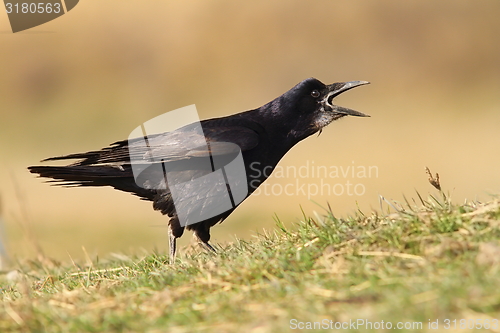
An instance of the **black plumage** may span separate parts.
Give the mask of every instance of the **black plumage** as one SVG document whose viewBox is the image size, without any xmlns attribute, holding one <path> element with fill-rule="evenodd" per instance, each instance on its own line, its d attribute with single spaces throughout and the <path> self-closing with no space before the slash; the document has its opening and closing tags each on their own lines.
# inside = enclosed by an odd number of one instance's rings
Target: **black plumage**
<svg viewBox="0 0 500 333">
<path fill-rule="evenodd" d="M 333 98 L 354 87 L 369 83 L 364 81 L 343 82 L 326 85 L 313 78 L 305 80 L 274 100 L 256 109 L 224 117 L 201 121 L 202 134 L 193 123 L 171 132 L 147 136 L 147 148 L 142 138 L 116 142 L 106 148 L 100 150 L 49 158 L 43 161 L 51 161 L 77 159 L 75 163 L 65 166 L 30 166 L 28 171 L 50 179 L 54 184 L 68 186 L 110 186 L 118 190 L 129 192 L 153 203 L 153 208 L 170 217 L 169 223 L 171 260 L 176 254 L 176 239 L 182 236 L 185 228 L 192 230 L 201 242 L 209 249 L 210 228 L 228 217 L 244 198 L 233 203 L 232 207 L 220 214 L 203 219 L 196 223 L 180 223 L 177 211 L 197 211 L 202 215 L 210 207 L 219 203 L 218 196 L 225 191 L 231 192 L 231 187 L 221 183 L 197 192 L 186 190 L 180 194 L 181 200 L 174 201 L 168 184 L 172 181 L 183 183 L 205 176 L 231 162 L 240 151 L 246 173 L 246 179 L 232 179 L 241 186 L 245 186 L 246 198 L 269 176 L 280 160 L 295 144 L 309 136 L 320 131 L 331 122 L 345 116 L 368 116 L 359 112 L 333 104 Z M 146 164 L 162 163 L 169 173 L 169 181 L 155 168 L 134 178 L 132 163 L 141 163 Z M 209 156 L 211 163 L 205 163 Z"/>
</svg>

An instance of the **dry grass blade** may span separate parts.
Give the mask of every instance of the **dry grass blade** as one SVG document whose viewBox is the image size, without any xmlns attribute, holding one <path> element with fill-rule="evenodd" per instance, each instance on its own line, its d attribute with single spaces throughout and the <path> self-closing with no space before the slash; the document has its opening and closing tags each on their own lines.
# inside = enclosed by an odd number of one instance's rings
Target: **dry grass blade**
<svg viewBox="0 0 500 333">
<path fill-rule="evenodd" d="M 427 166 L 425 169 L 429 177 L 428 179 L 430 184 L 436 188 L 437 190 L 441 191 L 441 187 L 438 173 L 436 173 L 435 178 L 432 174 L 429 168 Z"/>
<path fill-rule="evenodd" d="M 391 252 L 375 251 L 359 251 L 357 254 L 361 256 L 372 256 L 391 257 L 395 257 L 403 259 L 408 259 L 422 261 L 426 261 L 426 259 L 420 256 L 404 253 Z"/>
</svg>

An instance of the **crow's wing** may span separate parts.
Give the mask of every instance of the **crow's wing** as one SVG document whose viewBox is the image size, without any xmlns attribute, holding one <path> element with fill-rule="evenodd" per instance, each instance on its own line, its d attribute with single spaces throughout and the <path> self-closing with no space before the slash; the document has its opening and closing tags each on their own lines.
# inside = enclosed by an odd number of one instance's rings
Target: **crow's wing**
<svg viewBox="0 0 500 333">
<path fill-rule="evenodd" d="M 232 210 L 248 195 L 248 188 L 244 162 L 239 151 L 247 151 L 257 146 L 259 142 L 259 134 L 250 128 L 241 126 L 232 126 L 205 128 L 200 133 L 200 128 L 187 126 L 177 131 L 161 134 L 148 138 L 146 145 L 143 138 L 129 144 L 131 165 L 140 166 L 144 162 L 145 168 L 135 180 L 142 188 L 160 190 L 154 201 L 155 208 L 170 216 L 176 215 L 181 227 L 206 220 Z"/>
<path fill-rule="evenodd" d="M 113 170 L 113 179 L 97 175 L 90 180 L 84 180 L 91 185 L 97 182 L 146 197 L 154 201 L 154 208 L 170 216 L 178 215 L 180 226 L 196 223 L 234 209 L 248 194 L 244 163 L 242 159 L 237 158 L 240 151 L 245 152 L 259 145 L 259 134 L 260 128 L 256 125 L 241 123 L 224 124 L 209 121 L 202 122 L 203 130 L 195 123 L 171 132 L 151 135 L 146 138 L 139 138 L 117 142 L 101 150 L 50 158 L 46 160 L 81 159 L 66 168 L 85 168 L 86 172 L 96 169 Z M 226 167 L 230 163 L 235 161 L 240 164 L 236 168 Z M 81 182 L 72 178 L 71 182 L 80 184 Z M 134 170 L 138 166 L 140 171 Z"/>
<path fill-rule="evenodd" d="M 152 136 L 147 138 L 147 142 L 144 138 L 134 140 L 128 147 L 130 160 L 135 163 L 142 162 L 170 162 L 186 160 L 197 158 L 220 157 L 227 155 L 233 155 L 240 151 L 247 151 L 257 146 L 259 142 L 259 136 L 254 130 L 241 126 L 231 126 L 208 128 L 203 128 L 189 125 L 179 130 Z"/>
<path fill-rule="evenodd" d="M 246 126 L 237 125 L 204 127 L 202 133 L 196 124 L 191 124 L 174 131 L 150 135 L 146 138 L 138 138 L 115 142 L 110 146 L 97 151 L 92 151 L 49 158 L 43 161 L 75 159 L 81 159 L 71 165 L 76 166 L 109 165 L 120 165 L 136 163 L 172 162 L 212 156 L 234 155 L 236 147 L 243 152 L 258 146 L 259 140 L 259 134 L 254 130 Z"/>
</svg>

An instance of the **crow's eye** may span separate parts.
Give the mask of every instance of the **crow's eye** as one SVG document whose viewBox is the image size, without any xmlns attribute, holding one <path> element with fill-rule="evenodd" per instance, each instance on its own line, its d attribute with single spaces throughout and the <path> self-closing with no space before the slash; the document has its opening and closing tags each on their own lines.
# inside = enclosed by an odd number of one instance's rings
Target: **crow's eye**
<svg viewBox="0 0 500 333">
<path fill-rule="evenodd" d="M 314 90 L 311 92 L 311 96 L 315 98 L 316 98 L 320 96 L 320 92 L 318 90 Z"/>
</svg>

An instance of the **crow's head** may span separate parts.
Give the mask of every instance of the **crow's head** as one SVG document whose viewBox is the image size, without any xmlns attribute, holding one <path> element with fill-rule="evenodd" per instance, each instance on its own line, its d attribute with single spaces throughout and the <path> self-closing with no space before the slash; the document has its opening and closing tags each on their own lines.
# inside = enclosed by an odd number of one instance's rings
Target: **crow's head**
<svg viewBox="0 0 500 333">
<path fill-rule="evenodd" d="M 365 81 L 355 81 L 334 83 L 330 85 L 326 85 L 314 78 L 310 78 L 303 81 L 298 84 L 275 101 L 279 104 L 288 125 L 291 130 L 289 135 L 293 136 L 300 140 L 317 132 L 335 120 L 348 115 L 352 116 L 369 117 L 369 116 L 360 112 L 347 108 L 335 105 L 332 100 L 342 93 L 355 87 L 370 83 Z"/>
</svg>

